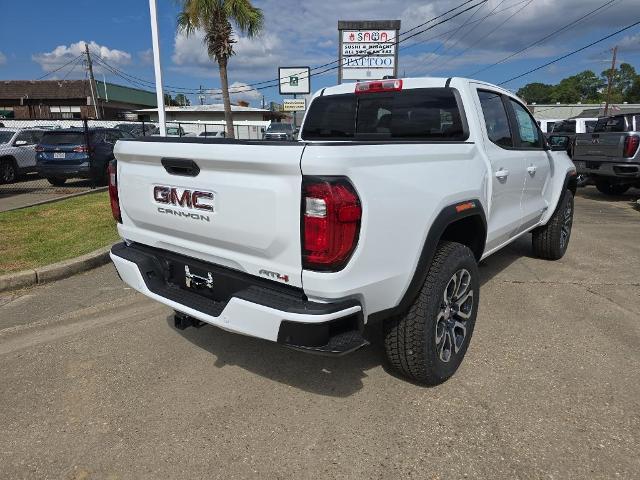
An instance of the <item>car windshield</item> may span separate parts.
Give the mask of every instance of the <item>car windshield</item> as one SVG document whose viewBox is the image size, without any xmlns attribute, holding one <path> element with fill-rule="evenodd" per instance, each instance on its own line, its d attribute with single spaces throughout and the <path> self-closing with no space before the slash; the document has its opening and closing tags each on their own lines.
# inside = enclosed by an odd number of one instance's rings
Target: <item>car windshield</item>
<svg viewBox="0 0 640 480">
<path fill-rule="evenodd" d="M 83 132 L 71 131 L 63 132 L 57 131 L 59 132 L 47 132 L 43 137 L 40 143 L 46 145 L 75 145 L 84 144 L 84 136 Z"/>
<path fill-rule="evenodd" d="M 625 123 L 625 116 L 615 116 L 613 117 L 608 117 L 600 118 L 594 128 L 594 132 L 623 132 L 627 131 Z"/>
<path fill-rule="evenodd" d="M 0 143 L 8 143 L 11 139 L 15 133 L 14 131 L 0 131 Z"/>
<path fill-rule="evenodd" d="M 279 123 L 273 123 L 268 127 L 267 132 L 291 132 L 292 128 L 291 124 Z"/>
<path fill-rule="evenodd" d="M 572 133 L 576 133 L 576 120 L 564 120 L 566 121 L 561 121 L 554 124 L 552 131 L 555 132 Z"/>
</svg>

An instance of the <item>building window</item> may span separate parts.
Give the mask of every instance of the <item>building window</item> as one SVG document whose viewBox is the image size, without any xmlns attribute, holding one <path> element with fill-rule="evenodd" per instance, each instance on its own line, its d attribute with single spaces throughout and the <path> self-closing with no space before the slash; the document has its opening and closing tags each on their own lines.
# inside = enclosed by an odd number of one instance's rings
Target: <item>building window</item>
<svg viewBox="0 0 640 480">
<path fill-rule="evenodd" d="M 60 119 L 81 119 L 81 108 L 78 106 L 50 106 L 51 118 Z"/>
<path fill-rule="evenodd" d="M 14 108 L 11 106 L 0 106 L 0 118 L 5 119 L 9 119 L 14 118 Z"/>
</svg>

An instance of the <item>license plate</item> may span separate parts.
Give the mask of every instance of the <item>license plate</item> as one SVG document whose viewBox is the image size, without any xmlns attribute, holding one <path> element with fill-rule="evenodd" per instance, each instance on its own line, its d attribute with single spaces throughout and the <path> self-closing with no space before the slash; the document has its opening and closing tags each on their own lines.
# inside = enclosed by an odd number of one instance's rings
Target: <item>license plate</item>
<svg viewBox="0 0 640 480">
<path fill-rule="evenodd" d="M 64 152 L 56 152 L 53 154 L 53 158 L 56 159 L 65 159 L 66 155 Z"/>
<path fill-rule="evenodd" d="M 586 162 L 582 161 L 575 161 L 574 164 L 577 170 L 582 170 L 586 169 Z"/>
</svg>

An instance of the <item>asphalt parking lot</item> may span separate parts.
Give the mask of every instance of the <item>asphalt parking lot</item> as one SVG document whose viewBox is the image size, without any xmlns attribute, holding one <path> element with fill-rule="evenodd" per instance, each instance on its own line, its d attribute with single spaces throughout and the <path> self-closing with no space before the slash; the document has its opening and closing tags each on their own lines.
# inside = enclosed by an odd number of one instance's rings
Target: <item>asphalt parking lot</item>
<svg viewBox="0 0 640 480">
<path fill-rule="evenodd" d="M 532 258 L 528 236 L 483 262 L 481 304 L 474 338 L 461 369 L 449 382 L 434 388 L 419 387 L 387 373 L 378 344 L 341 358 L 310 356 L 255 339 L 235 335 L 210 327 L 177 331 L 172 326 L 169 310 L 124 287 L 110 265 L 52 284 L 0 296 L 0 478 L 420 478 L 640 478 L 640 212 L 630 204 L 639 191 L 609 200 L 589 186 L 578 194 L 573 235 L 567 256 L 557 263 Z"/>
</svg>

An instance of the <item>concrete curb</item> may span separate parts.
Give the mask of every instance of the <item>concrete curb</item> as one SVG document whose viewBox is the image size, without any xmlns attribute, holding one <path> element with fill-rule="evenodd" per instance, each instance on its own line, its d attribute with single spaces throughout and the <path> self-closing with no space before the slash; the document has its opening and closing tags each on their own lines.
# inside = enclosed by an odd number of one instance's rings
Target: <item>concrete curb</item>
<svg viewBox="0 0 640 480">
<path fill-rule="evenodd" d="M 108 246 L 87 254 L 71 259 L 63 261 L 46 266 L 22 271 L 0 276 L 0 292 L 12 290 L 49 282 L 69 277 L 77 273 L 83 272 L 104 265 L 110 261 L 109 253 L 112 246 Z"/>
<path fill-rule="evenodd" d="M 15 207 L 3 210 L 0 210 L 0 213 L 14 211 L 27 208 L 43 205 L 81 196 L 96 193 L 107 191 L 109 187 L 105 186 L 103 187 L 98 187 L 85 191 L 63 195 L 58 197 L 40 201 L 36 202 L 26 205 Z"/>
</svg>

